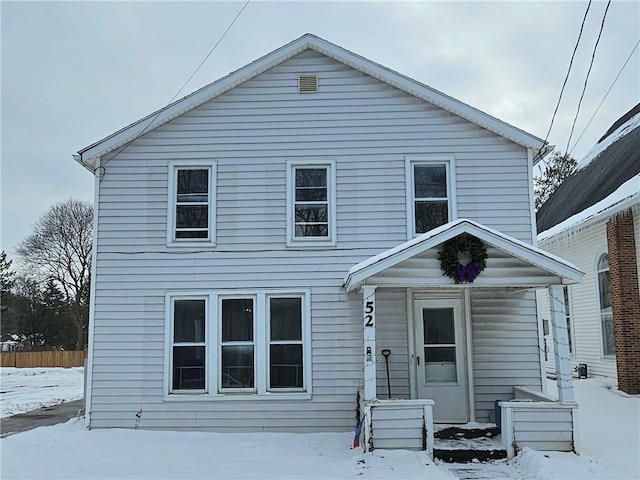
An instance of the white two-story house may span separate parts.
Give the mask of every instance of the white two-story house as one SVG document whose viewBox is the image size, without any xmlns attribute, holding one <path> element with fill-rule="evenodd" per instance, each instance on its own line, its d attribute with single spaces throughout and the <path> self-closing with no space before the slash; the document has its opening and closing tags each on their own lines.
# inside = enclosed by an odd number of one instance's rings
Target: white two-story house
<svg viewBox="0 0 640 480">
<path fill-rule="evenodd" d="M 582 273 L 568 263 L 532 246 L 536 235 L 531 168 L 545 144 L 540 139 L 442 93 L 315 36 L 308 34 L 80 151 L 73 157 L 96 176 L 94 255 L 86 416 L 89 426 L 227 431 L 349 431 L 361 423 L 366 448 L 433 448 L 434 424 L 502 421 L 502 437 L 510 452 L 524 445 L 571 450 L 575 443 L 572 433 L 573 394 L 568 362 L 558 353 L 559 403 L 542 398 L 543 360 L 534 289 L 547 286 L 553 291 L 580 280 Z M 521 436 L 537 413 L 520 416 L 523 396 L 546 408 L 544 420 L 563 433 L 551 442 L 536 434 Z"/>
</svg>

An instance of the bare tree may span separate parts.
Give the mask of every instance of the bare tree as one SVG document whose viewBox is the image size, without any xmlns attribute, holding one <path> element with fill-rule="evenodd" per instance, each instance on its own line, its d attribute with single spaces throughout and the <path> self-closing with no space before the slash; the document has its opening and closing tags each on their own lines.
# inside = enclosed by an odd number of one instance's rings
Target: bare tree
<svg viewBox="0 0 640 480">
<path fill-rule="evenodd" d="M 71 320 L 76 330 L 76 348 L 80 350 L 86 346 L 86 329 L 88 322 L 88 306 L 92 252 L 93 209 L 89 202 L 71 199 L 58 203 L 45 212 L 35 225 L 32 233 L 19 244 L 16 252 L 31 275 L 44 283 L 51 281 L 60 288 L 70 306 Z"/>
</svg>

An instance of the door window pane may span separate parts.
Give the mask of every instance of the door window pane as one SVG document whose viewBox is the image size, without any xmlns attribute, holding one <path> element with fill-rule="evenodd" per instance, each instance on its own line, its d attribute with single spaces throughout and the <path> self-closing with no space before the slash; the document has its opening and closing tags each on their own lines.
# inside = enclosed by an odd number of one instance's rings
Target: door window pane
<svg viewBox="0 0 640 480">
<path fill-rule="evenodd" d="M 425 347 L 424 351 L 425 359 L 425 380 L 427 383 L 432 382 L 457 382 L 457 368 L 455 347 Z"/>
<path fill-rule="evenodd" d="M 457 382 L 457 366 L 455 336 L 454 308 L 424 308 L 422 312 L 424 339 L 424 366 L 425 382 Z"/>
<path fill-rule="evenodd" d="M 454 319 L 453 309 L 449 308 L 435 309 L 425 309 L 423 311 L 423 319 L 425 340 L 425 344 L 455 344 Z"/>
</svg>

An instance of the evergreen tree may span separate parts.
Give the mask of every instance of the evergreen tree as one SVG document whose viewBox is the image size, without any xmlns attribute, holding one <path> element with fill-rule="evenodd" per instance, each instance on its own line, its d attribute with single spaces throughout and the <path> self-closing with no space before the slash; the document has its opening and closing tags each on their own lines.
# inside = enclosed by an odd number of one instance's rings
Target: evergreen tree
<svg viewBox="0 0 640 480">
<path fill-rule="evenodd" d="M 563 154 L 557 150 L 552 153 L 551 159 L 547 161 L 545 167 L 542 171 L 540 176 L 534 178 L 535 204 L 536 212 L 545 203 L 558 186 L 562 184 L 565 179 L 575 172 L 577 165 L 577 161 L 567 153 Z"/>
</svg>

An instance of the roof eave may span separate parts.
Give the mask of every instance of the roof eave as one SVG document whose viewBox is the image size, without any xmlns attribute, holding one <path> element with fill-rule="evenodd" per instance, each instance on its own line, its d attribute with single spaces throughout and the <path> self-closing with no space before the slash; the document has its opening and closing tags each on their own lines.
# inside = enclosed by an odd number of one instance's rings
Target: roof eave
<svg viewBox="0 0 640 480">
<path fill-rule="evenodd" d="M 347 293 L 357 288 L 369 278 L 399 263 L 420 253 L 435 247 L 452 238 L 462 233 L 469 233 L 505 252 L 546 271 L 558 277 L 561 284 L 566 285 L 580 282 L 585 274 L 574 266 L 556 256 L 532 246 L 530 246 L 477 223 L 466 219 L 459 219 L 435 230 L 438 232 L 427 236 L 422 240 L 418 240 L 421 236 L 407 243 L 407 248 L 393 249 L 397 251 L 387 256 L 383 253 L 378 261 L 368 264 L 366 260 L 360 263 L 365 266 L 359 268 L 355 265 L 345 278 L 343 285 Z"/>
</svg>

